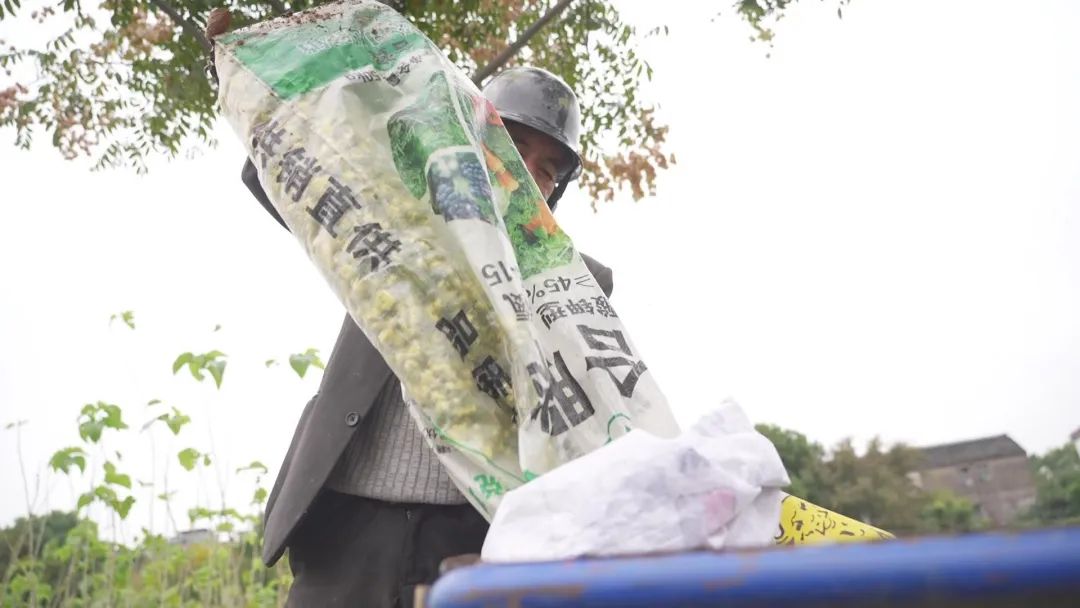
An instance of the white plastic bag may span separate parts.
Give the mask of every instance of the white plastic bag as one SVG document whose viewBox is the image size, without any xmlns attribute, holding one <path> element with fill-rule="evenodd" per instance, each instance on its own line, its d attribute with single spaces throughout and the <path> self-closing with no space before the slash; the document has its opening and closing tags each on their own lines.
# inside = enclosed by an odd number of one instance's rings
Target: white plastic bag
<svg viewBox="0 0 1080 608">
<path fill-rule="evenodd" d="M 790 482 L 772 442 L 757 432 L 737 404 L 729 400 L 678 437 L 666 440 L 635 429 L 618 441 L 571 462 L 506 495 L 493 522 L 481 554 L 485 561 L 536 561 L 570 559 L 585 556 L 612 556 L 711 548 L 758 547 L 773 544 L 783 496 L 779 489 Z"/>
</svg>

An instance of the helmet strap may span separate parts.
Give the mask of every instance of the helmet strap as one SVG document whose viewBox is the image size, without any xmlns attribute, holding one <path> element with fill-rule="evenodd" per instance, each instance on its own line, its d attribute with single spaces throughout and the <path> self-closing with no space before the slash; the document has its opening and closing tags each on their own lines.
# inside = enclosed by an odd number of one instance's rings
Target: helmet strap
<svg viewBox="0 0 1080 608">
<path fill-rule="evenodd" d="M 564 177 L 556 186 L 554 190 L 547 200 L 548 207 L 553 212 L 555 211 L 557 203 L 562 196 L 570 181 L 569 177 Z"/>
</svg>

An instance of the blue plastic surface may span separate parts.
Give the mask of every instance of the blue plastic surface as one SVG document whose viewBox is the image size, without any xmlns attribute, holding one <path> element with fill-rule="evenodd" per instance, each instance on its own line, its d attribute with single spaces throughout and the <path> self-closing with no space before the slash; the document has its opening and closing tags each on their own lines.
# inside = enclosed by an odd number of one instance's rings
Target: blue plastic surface
<svg viewBox="0 0 1080 608">
<path fill-rule="evenodd" d="M 891 541 L 879 543 L 797 547 L 778 547 L 760 551 L 720 553 L 702 552 L 667 556 L 506 565 L 480 565 L 452 571 L 437 582 L 429 595 L 428 608 L 536 608 L 702 606 L 956 606 L 1080 606 L 1080 527 L 1013 533 L 1001 533 Z"/>
</svg>

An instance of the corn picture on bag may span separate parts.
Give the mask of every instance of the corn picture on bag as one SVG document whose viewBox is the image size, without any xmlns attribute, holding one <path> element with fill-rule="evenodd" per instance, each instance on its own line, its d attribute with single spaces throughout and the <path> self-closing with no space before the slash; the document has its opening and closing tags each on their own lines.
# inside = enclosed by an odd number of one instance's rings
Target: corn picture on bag
<svg viewBox="0 0 1080 608">
<path fill-rule="evenodd" d="M 677 436 L 680 427 L 616 313 L 567 236 L 556 223 L 493 106 L 432 42 L 395 11 L 373 0 L 357 0 L 320 6 L 216 37 L 214 62 L 219 80 L 218 105 L 257 168 L 262 187 L 315 266 L 401 382 L 410 412 L 459 489 L 490 521 L 503 494 L 552 469 L 600 447 L 637 427 L 661 438 Z M 784 534 L 783 521 L 777 542 L 800 542 L 797 534 Z"/>
</svg>

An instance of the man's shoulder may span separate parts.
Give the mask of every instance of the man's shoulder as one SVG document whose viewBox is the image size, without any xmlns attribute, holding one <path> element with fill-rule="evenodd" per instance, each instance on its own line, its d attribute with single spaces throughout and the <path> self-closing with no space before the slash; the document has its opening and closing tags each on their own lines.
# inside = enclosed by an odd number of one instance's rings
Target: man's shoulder
<svg viewBox="0 0 1080 608">
<path fill-rule="evenodd" d="M 582 259 L 589 270 L 591 272 L 604 293 L 610 297 L 613 289 L 613 272 L 611 268 L 606 266 L 592 257 L 581 252 Z"/>
</svg>

